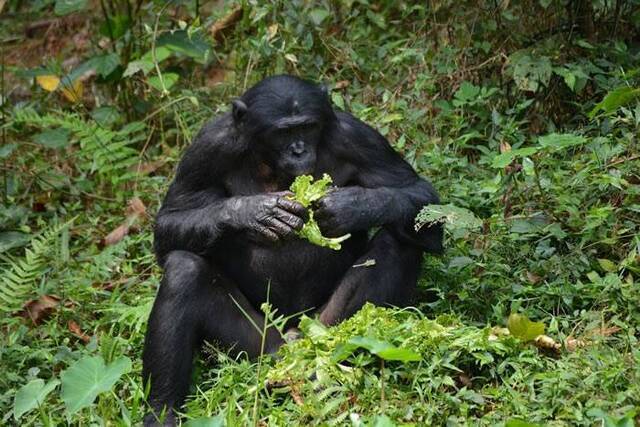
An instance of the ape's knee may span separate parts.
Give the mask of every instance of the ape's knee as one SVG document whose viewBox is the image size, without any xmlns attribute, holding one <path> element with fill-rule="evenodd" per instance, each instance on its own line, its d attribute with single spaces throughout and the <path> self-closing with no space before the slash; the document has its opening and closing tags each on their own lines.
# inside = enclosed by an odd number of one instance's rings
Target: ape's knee
<svg viewBox="0 0 640 427">
<path fill-rule="evenodd" d="M 208 262 L 198 255 L 185 251 L 172 251 L 167 255 L 164 265 L 164 276 L 161 284 L 160 295 L 164 298 L 187 298 L 197 296 L 199 288 L 211 278 L 211 269 Z"/>
</svg>

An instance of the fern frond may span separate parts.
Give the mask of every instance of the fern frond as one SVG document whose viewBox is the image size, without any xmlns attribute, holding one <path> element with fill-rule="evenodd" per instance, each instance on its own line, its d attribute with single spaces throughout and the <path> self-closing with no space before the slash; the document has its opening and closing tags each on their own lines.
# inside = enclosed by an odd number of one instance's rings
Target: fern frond
<svg viewBox="0 0 640 427">
<path fill-rule="evenodd" d="M 48 228 L 32 239 L 23 257 L 18 258 L 0 254 L 0 259 L 5 265 L 0 272 L 0 312 L 14 312 L 22 308 L 23 304 L 34 295 L 35 284 L 48 271 L 48 256 L 62 230 L 70 224 L 68 222 Z"/>
<path fill-rule="evenodd" d="M 130 146 L 141 138 L 141 134 L 137 136 L 130 134 L 144 130 L 144 125 L 140 122 L 138 127 L 130 125 L 125 129 L 117 131 L 103 127 L 96 123 L 82 119 L 78 114 L 60 111 L 44 114 L 40 114 L 31 109 L 21 109 L 14 113 L 13 120 L 17 123 L 22 123 L 42 129 L 47 129 L 57 127 L 63 128 L 71 132 L 78 141 L 79 149 L 73 154 L 79 158 L 77 165 L 81 171 L 92 174 L 96 174 L 102 178 L 111 180 L 115 183 L 128 180 L 132 175 L 128 170 L 138 162 L 138 152 Z"/>
</svg>

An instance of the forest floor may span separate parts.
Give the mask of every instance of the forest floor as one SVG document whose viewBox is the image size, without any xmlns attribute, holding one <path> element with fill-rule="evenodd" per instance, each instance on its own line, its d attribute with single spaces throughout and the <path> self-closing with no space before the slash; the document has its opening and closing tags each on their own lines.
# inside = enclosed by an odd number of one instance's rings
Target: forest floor
<svg viewBox="0 0 640 427">
<path fill-rule="evenodd" d="M 573 15 L 549 1 L 498 2 L 480 6 L 452 1 L 428 2 L 243 2 L 244 9 L 222 2 L 176 2 L 45 0 L 34 2 L 0 1 L 0 31 L 2 67 L 0 173 L 0 425 L 138 425 L 146 411 L 140 357 L 146 322 L 161 275 L 152 251 L 152 222 L 182 152 L 206 120 L 228 109 L 229 101 L 266 75 L 290 73 L 330 85 L 332 103 L 377 128 L 410 163 L 437 188 L 443 199 L 440 218 L 447 225 L 445 255 L 425 256 L 418 301 L 409 309 L 366 307 L 349 320 L 329 330 L 310 317 L 302 321 L 303 339 L 282 348 L 277 358 L 235 359 L 211 347 L 197 364 L 191 396 L 183 410 L 187 426 L 302 425 L 404 426 L 413 425 L 586 425 L 631 426 L 640 421 L 640 87 L 639 14 L 630 1 L 613 8 L 594 2 L 597 33 L 584 26 L 564 26 Z"/>
</svg>

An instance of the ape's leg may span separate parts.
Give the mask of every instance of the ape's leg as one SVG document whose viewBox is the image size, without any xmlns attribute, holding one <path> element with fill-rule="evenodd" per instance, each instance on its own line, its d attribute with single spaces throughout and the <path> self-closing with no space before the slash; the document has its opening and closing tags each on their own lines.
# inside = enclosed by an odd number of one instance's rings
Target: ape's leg
<svg viewBox="0 0 640 427">
<path fill-rule="evenodd" d="M 423 250 L 415 246 L 408 245 L 399 241 L 388 231 L 383 228 L 370 240 L 364 253 L 347 272 L 325 306 L 320 311 L 320 321 L 327 325 L 333 325 L 349 317 L 362 307 L 367 301 L 381 306 L 387 304 L 400 306 L 407 303 L 415 289 L 422 259 Z M 376 263 L 370 266 L 366 266 L 367 260 L 372 260 Z"/>
<path fill-rule="evenodd" d="M 261 335 L 233 301 L 237 302 L 259 327 L 263 325 L 264 317 L 255 310 L 236 287 L 215 273 L 211 265 L 204 259 L 190 252 L 174 251 L 167 256 L 164 268 L 164 275 L 149 319 L 143 354 L 143 376 L 145 384 L 150 381 L 150 403 L 156 414 L 149 414 L 145 419 L 145 425 L 156 425 L 159 415 L 164 410 L 167 415 L 166 424 L 171 425 L 175 424 L 172 409 L 181 405 L 189 387 L 194 353 L 200 346 L 203 340 L 218 343 L 226 347 L 233 347 L 234 351 L 245 351 L 252 357 L 260 355 Z M 283 341 L 276 330 L 269 329 L 266 339 L 266 352 L 275 351 Z"/>
</svg>

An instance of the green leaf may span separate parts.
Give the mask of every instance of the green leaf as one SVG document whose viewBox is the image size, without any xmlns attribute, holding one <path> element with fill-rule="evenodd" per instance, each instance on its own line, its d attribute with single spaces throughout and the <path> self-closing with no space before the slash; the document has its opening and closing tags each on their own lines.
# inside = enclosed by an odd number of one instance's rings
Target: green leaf
<svg viewBox="0 0 640 427">
<path fill-rule="evenodd" d="M 67 15 L 81 10 L 85 8 L 87 4 L 87 0 L 56 0 L 54 9 L 54 13 L 59 16 Z"/>
<path fill-rule="evenodd" d="M 171 32 L 165 33 L 158 37 L 156 45 L 159 48 L 165 48 L 172 52 L 182 54 L 192 58 L 200 63 L 205 63 L 209 57 L 210 49 L 210 45 L 200 33 L 193 34 L 189 34 L 187 30 L 179 30 Z"/>
<path fill-rule="evenodd" d="M 464 102 L 472 101 L 476 99 L 480 93 L 480 87 L 474 85 L 467 81 L 463 81 L 458 90 L 455 93 L 453 97 L 461 101 L 466 101 Z"/>
<path fill-rule="evenodd" d="M 439 223 L 445 224 L 453 229 L 465 229 L 472 230 L 482 227 L 482 220 L 478 218 L 471 211 L 450 204 L 446 205 L 434 205 L 424 206 L 417 216 L 415 222 L 415 228 L 418 230 L 424 226 Z"/>
<path fill-rule="evenodd" d="M 30 234 L 28 234 L 16 231 L 0 231 L 0 253 L 4 252 L 10 249 L 17 247 L 21 247 L 25 245 L 29 242 L 32 237 Z"/>
<path fill-rule="evenodd" d="M 542 148 L 550 148 L 555 150 L 559 150 L 574 146 L 583 144 L 587 142 L 587 138 L 579 135 L 569 134 L 554 134 L 556 133 L 540 137 L 539 136 L 538 142 Z"/>
<path fill-rule="evenodd" d="M 109 106 L 104 106 L 102 107 L 96 108 L 91 112 L 91 116 L 100 126 L 104 127 L 108 127 L 112 125 L 118 121 L 121 117 L 120 113 L 115 107 Z"/>
<path fill-rule="evenodd" d="M 162 84 L 164 82 L 164 89 L 168 90 L 178 81 L 179 75 L 175 73 L 163 73 L 162 76 L 162 83 L 157 75 L 148 78 L 149 85 L 160 91 L 164 90 L 163 89 Z"/>
<path fill-rule="evenodd" d="M 330 16 L 330 12 L 325 9 L 313 9 L 309 14 L 309 16 L 311 20 L 316 26 L 320 26 L 325 19 Z"/>
<path fill-rule="evenodd" d="M 305 207 L 309 207 L 311 203 L 318 200 L 327 194 L 332 183 L 332 179 L 328 174 L 324 174 L 322 178 L 313 182 L 313 177 L 310 175 L 302 175 L 297 177 L 291 185 L 290 189 L 294 194 L 294 199 Z"/>
<path fill-rule="evenodd" d="M 619 271 L 617 265 L 613 262 L 607 259 L 597 259 L 598 262 L 600 266 L 604 271 L 612 273 Z"/>
<path fill-rule="evenodd" d="M 91 59 L 90 62 L 92 66 L 101 77 L 106 77 L 114 71 L 120 64 L 120 60 L 119 56 L 114 53 L 108 53 L 110 54 L 102 55 L 98 56 Z"/>
<path fill-rule="evenodd" d="M 91 405 L 99 394 L 110 391 L 112 386 L 116 383 L 121 376 L 131 370 L 131 362 L 129 358 L 125 357 L 121 357 L 110 364 L 105 366 L 104 360 L 99 356 L 86 356 L 76 362 L 67 369 L 61 373 L 62 387 L 62 398 L 65 404 L 68 415 L 74 414 L 83 408 Z"/>
<path fill-rule="evenodd" d="M 102 77 L 106 77 L 116 69 L 120 63 L 120 57 L 114 53 L 108 53 L 108 54 L 96 56 L 83 62 L 71 71 L 68 75 L 64 77 L 64 80 L 71 82 L 75 81 L 81 77 L 86 73 L 92 70 L 94 71 Z"/>
<path fill-rule="evenodd" d="M 45 399 L 50 392 L 61 382 L 55 378 L 45 385 L 44 379 L 35 379 L 21 387 L 17 392 L 14 399 L 13 413 L 16 420 L 17 420 L 24 414 L 38 407 L 43 404 Z"/>
<path fill-rule="evenodd" d="M 391 114 L 385 115 L 381 120 L 380 122 L 384 124 L 389 123 L 395 121 L 399 121 L 403 119 L 403 115 L 398 113 L 393 113 Z"/>
<path fill-rule="evenodd" d="M 539 427 L 539 425 L 518 419 L 511 419 L 507 421 L 506 420 L 505 427 Z"/>
<path fill-rule="evenodd" d="M 225 419 L 223 415 L 218 415 L 214 417 L 202 417 L 194 419 L 189 420 L 183 425 L 186 427 L 224 427 L 226 424 Z"/>
<path fill-rule="evenodd" d="M 154 68 L 154 64 L 152 51 L 149 51 L 138 60 L 129 62 L 123 74 L 123 77 L 127 77 L 133 75 L 141 70 L 145 76 Z M 164 47 L 156 47 L 155 52 L 155 58 L 158 63 L 160 63 L 165 60 L 171 56 L 171 52 L 168 48 Z"/>
<path fill-rule="evenodd" d="M 62 128 L 55 129 L 47 130 L 33 136 L 33 142 L 41 145 L 45 147 L 55 149 L 64 147 L 69 144 L 69 140 L 71 133 L 68 129 Z"/>
<path fill-rule="evenodd" d="M 373 427 L 395 427 L 396 425 L 390 418 L 385 415 L 377 415 L 373 423 Z"/>
<path fill-rule="evenodd" d="M 104 21 L 102 21 L 99 27 L 99 33 L 106 37 L 111 38 L 118 39 L 124 35 L 128 29 L 132 27 L 132 21 L 127 14 L 116 14 L 110 16 Z"/>
<path fill-rule="evenodd" d="M 331 93 L 331 99 L 332 103 L 338 107 L 339 109 L 344 110 L 345 108 L 344 100 L 341 94 L 335 91 Z"/>
<path fill-rule="evenodd" d="M 405 362 L 418 361 L 423 360 L 420 354 L 411 350 L 397 347 L 388 342 L 369 337 L 355 336 L 350 339 L 347 343 L 337 348 L 332 357 L 333 361 L 340 361 L 352 354 L 356 349 L 361 348 L 365 349 L 384 360 Z"/>
<path fill-rule="evenodd" d="M 523 51 L 519 51 L 509 56 L 509 69 L 518 88 L 524 91 L 537 92 L 540 87 L 547 85 L 551 77 L 553 71 L 550 59 L 547 56 L 533 57 Z"/>
<path fill-rule="evenodd" d="M 319 227 L 313 216 L 313 211 L 309 209 L 309 217 L 306 223 L 304 224 L 302 229 L 298 232 L 298 236 L 307 240 L 316 245 L 329 248 L 335 250 L 341 250 L 341 243 L 351 237 L 351 234 L 347 234 L 339 237 L 331 238 L 323 236 Z"/>
<path fill-rule="evenodd" d="M 513 162 L 516 158 L 527 157 L 537 152 L 540 149 L 536 147 L 524 147 L 526 148 L 513 149 L 500 154 L 494 157 L 491 167 L 496 168 L 503 168 L 507 166 Z"/>
<path fill-rule="evenodd" d="M 545 334 L 545 325 L 541 322 L 533 322 L 529 320 L 527 316 L 513 313 L 508 318 L 507 326 L 511 334 L 511 335 L 524 341 L 533 341 L 537 336 Z"/>
<path fill-rule="evenodd" d="M 329 329 L 318 320 L 311 318 L 307 316 L 302 316 L 298 327 L 305 335 L 315 342 L 317 339 L 325 337 L 329 334 Z"/>
<path fill-rule="evenodd" d="M 290 189 L 294 194 L 293 198 L 305 207 L 309 208 L 311 203 L 318 200 L 327 194 L 332 180 L 329 175 L 324 174 L 322 178 L 314 182 L 312 176 L 308 175 L 298 176 L 291 185 Z M 313 211 L 309 209 L 309 218 L 302 228 L 298 233 L 298 236 L 305 239 L 314 244 L 336 250 L 341 250 L 341 242 L 352 236 L 348 234 L 339 237 L 333 238 L 324 237 L 313 215 Z"/>
<path fill-rule="evenodd" d="M 614 112 L 619 108 L 626 105 L 639 98 L 640 98 L 640 88 L 634 88 L 626 86 L 614 90 L 608 93 L 601 102 L 597 104 L 589 114 L 590 119 L 594 118 L 597 113 L 601 111 L 606 114 Z"/>
<path fill-rule="evenodd" d="M 15 143 L 10 143 L 12 144 L 7 144 L 0 147 L 0 158 L 6 158 L 10 156 L 12 152 L 16 149 L 18 145 Z"/>
</svg>

